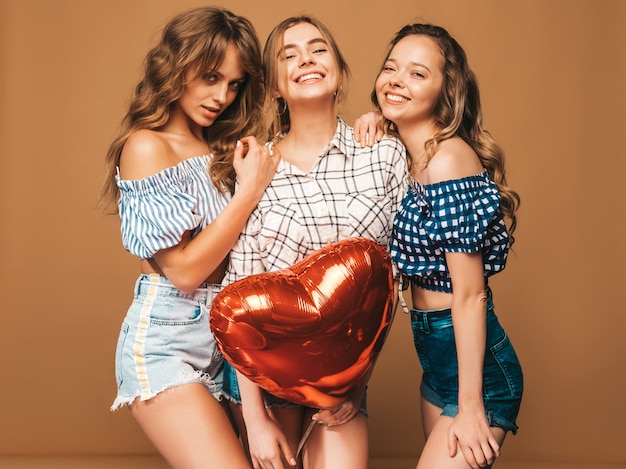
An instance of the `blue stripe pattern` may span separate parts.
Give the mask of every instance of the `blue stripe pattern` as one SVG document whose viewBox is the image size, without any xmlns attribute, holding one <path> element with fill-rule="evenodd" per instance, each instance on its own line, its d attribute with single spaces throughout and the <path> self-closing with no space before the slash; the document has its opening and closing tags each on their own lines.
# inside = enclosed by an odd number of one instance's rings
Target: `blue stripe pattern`
<svg viewBox="0 0 626 469">
<path fill-rule="evenodd" d="M 219 192 L 213 185 L 208 174 L 208 167 L 211 157 L 206 155 L 187 159 L 178 164 L 146 178 L 138 180 L 124 180 L 117 176 L 116 181 L 121 193 L 118 201 L 121 223 L 122 241 L 126 250 L 142 259 L 151 258 L 157 251 L 177 245 L 186 231 L 191 231 L 194 236 L 212 222 L 228 203 L 231 196 Z"/>
</svg>

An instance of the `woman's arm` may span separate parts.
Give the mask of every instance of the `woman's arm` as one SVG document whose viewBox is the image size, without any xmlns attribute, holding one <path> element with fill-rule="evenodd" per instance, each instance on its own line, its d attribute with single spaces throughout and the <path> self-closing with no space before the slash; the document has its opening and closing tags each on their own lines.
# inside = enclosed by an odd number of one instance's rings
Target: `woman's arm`
<svg viewBox="0 0 626 469">
<path fill-rule="evenodd" d="M 249 216 L 257 204 L 275 172 L 280 158 L 279 154 L 272 157 L 266 147 L 258 144 L 252 136 L 241 139 L 243 145 L 239 144 L 235 150 L 233 163 L 239 181 L 237 190 L 226 207 L 205 229 L 192 239 L 187 232 L 178 245 L 158 251 L 153 257 L 162 273 L 178 288 L 183 291 L 192 292 L 222 263 L 242 230 Z M 142 158 L 141 147 L 138 152 L 122 160 L 126 163 L 121 169 L 123 178 L 133 178 L 142 172 L 150 171 L 150 166 L 146 167 L 146 162 L 151 161 L 153 173 L 164 165 L 159 162 L 158 153 L 151 151 L 152 159 Z"/>
<path fill-rule="evenodd" d="M 453 285 L 452 306 L 452 316 L 457 352 L 459 376 L 459 391 L 458 398 L 459 412 L 449 429 L 448 442 L 451 456 L 455 455 L 459 447 L 470 467 L 482 467 L 487 463 L 491 464 L 499 454 L 500 448 L 490 429 L 485 413 L 482 384 L 483 380 L 483 367 L 486 344 L 486 297 L 482 256 L 480 252 L 475 253 L 446 253 L 446 259 Z"/>
<path fill-rule="evenodd" d="M 272 467 L 278 469 L 283 469 L 281 454 L 292 466 L 296 465 L 295 458 L 284 434 L 268 413 L 265 407 L 262 390 L 245 376 L 237 370 L 237 377 L 242 403 L 242 412 L 246 426 L 250 455 L 254 467 Z"/>
</svg>

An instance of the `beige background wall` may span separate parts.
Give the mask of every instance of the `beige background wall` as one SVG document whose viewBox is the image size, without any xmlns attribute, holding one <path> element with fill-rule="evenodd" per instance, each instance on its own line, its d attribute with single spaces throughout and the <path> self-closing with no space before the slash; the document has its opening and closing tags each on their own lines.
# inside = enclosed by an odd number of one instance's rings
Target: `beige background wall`
<svg viewBox="0 0 626 469">
<path fill-rule="evenodd" d="M 522 196 L 516 247 L 506 271 L 493 281 L 497 311 L 516 345 L 525 370 L 526 392 L 519 421 L 520 433 L 506 441 L 503 460 L 626 462 L 625 431 L 626 406 L 624 290 L 626 286 L 624 150 L 626 95 L 626 2 L 619 0 L 433 0 L 287 1 L 233 0 L 221 4 L 253 20 L 263 42 L 273 25 L 284 17 L 303 12 L 317 15 L 334 31 L 354 72 L 345 114 L 349 122 L 369 108 L 368 96 L 387 41 L 405 22 L 420 19 L 441 24 L 457 36 L 466 49 L 481 84 L 486 124 L 508 153 L 509 182 Z M 117 220 L 100 214 L 93 208 L 103 173 L 103 154 L 116 131 L 145 54 L 164 22 L 177 12 L 206 2 L 187 0 L 0 0 L 0 311 L 0 454 L 87 454 L 150 453 L 154 451 L 125 411 L 112 414 L 107 410 L 114 397 L 113 354 L 119 326 L 126 309 L 137 270 L 136 262 L 122 250 Z M 372 456 L 415 458 L 422 444 L 417 393 L 420 371 L 412 346 L 407 317 L 399 314 L 370 386 Z"/>
</svg>

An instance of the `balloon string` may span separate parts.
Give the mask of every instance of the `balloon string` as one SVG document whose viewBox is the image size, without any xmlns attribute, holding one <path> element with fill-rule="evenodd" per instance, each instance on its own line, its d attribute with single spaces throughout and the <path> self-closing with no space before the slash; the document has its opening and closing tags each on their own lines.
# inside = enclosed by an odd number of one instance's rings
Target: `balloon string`
<svg viewBox="0 0 626 469">
<path fill-rule="evenodd" d="M 300 441 L 298 446 L 296 455 L 296 459 L 298 458 L 307 440 L 313 429 L 317 423 L 317 421 L 313 420 L 312 420 L 303 435 Z"/>
</svg>

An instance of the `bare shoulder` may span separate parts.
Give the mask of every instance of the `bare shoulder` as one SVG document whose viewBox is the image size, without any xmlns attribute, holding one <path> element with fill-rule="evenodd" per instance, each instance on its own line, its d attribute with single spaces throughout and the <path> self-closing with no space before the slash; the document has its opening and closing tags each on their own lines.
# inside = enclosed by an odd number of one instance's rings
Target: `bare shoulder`
<svg viewBox="0 0 626 469">
<path fill-rule="evenodd" d="M 477 155 L 471 147 L 459 137 L 455 137 L 446 140 L 440 144 L 435 154 L 429 163 L 427 169 L 429 183 L 435 183 L 443 181 L 458 179 L 478 174 L 483 171 L 482 165 Z"/>
<path fill-rule="evenodd" d="M 120 156 L 120 174 L 123 179 L 141 179 L 152 175 L 166 168 L 176 164 L 177 160 L 169 142 L 160 132 L 146 129 L 142 129 L 132 134 L 126 142 Z"/>
</svg>

